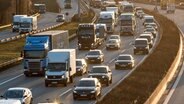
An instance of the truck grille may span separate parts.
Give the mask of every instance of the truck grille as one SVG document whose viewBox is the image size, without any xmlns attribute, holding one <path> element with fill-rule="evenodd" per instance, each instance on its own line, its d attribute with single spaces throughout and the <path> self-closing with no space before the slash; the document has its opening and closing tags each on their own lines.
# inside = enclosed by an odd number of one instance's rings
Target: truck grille
<svg viewBox="0 0 184 104">
<path fill-rule="evenodd" d="M 48 76 L 48 79 L 60 79 L 62 77 L 60 76 Z"/>
<path fill-rule="evenodd" d="M 40 62 L 29 62 L 29 68 L 33 70 L 39 70 L 40 68 Z"/>
</svg>

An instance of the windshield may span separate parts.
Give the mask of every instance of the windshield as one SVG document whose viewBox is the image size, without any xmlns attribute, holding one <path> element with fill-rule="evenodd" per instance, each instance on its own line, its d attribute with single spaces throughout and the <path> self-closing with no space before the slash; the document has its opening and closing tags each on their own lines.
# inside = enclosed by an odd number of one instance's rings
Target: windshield
<svg viewBox="0 0 184 104">
<path fill-rule="evenodd" d="M 24 51 L 24 57 L 27 58 L 44 58 L 46 55 L 45 51 Z"/>
<path fill-rule="evenodd" d="M 47 69 L 50 71 L 66 71 L 67 67 L 66 69 L 66 63 L 48 63 Z"/>
<path fill-rule="evenodd" d="M 78 34 L 79 33 L 81 35 L 85 36 L 89 36 L 93 34 L 94 34 L 94 29 L 92 28 L 79 28 Z"/>
<path fill-rule="evenodd" d="M 30 28 L 31 24 L 29 23 L 22 23 L 21 22 L 20 27 L 26 28 Z"/>
<path fill-rule="evenodd" d="M 90 55 L 100 55 L 100 52 L 98 51 L 91 51 L 87 54 Z"/>
<path fill-rule="evenodd" d="M 19 25 L 19 22 L 13 22 L 13 25 Z"/>
<path fill-rule="evenodd" d="M 10 90 L 8 91 L 4 94 L 5 99 L 6 98 L 22 98 L 23 96 L 23 90 Z"/>
<path fill-rule="evenodd" d="M 110 36 L 110 39 L 119 39 L 119 37 L 117 36 Z"/>
<path fill-rule="evenodd" d="M 136 42 L 135 40 L 135 45 L 147 45 L 147 41 L 141 40 L 137 40 Z"/>
<path fill-rule="evenodd" d="M 152 28 L 147 28 L 146 31 L 151 32 L 155 30 Z"/>
<path fill-rule="evenodd" d="M 132 20 L 125 20 L 127 21 L 123 20 L 121 22 L 121 26 L 133 25 L 132 24 Z"/>
<path fill-rule="evenodd" d="M 99 19 L 99 21 L 97 22 L 102 23 L 112 23 L 112 18 L 108 18 L 110 19 Z"/>
<path fill-rule="evenodd" d="M 150 23 L 154 22 L 154 20 L 152 19 L 145 19 L 145 22 Z"/>
<path fill-rule="evenodd" d="M 82 66 L 82 61 L 76 61 L 76 66 Z"/>
<path fill-rule="evenodd" d="M 107 69 L 104 67 L 97 67 L 99 68 L 94 68 L 90 71 L 93 73 L 107 73 Z"/>
<path fill-rule="evenodd" d="M 151 41 L 151 37 L 149 36 L 140 36 L 140 38 L 145 38 L 150 42 Z"/>
<path fill-rule="evenodd" d="M 124 8 L 124 12 L 133 12 L 133 10 L 134 10 L 132 6 L 125 6 Z"/>
<path fill-rule="evenodd" d="M 131 57 L 129 56 L 120 56 L 119 55 L 118 60 L 131 60 Z"/>
<path fill-rule="evenodd" d="M 79 81 L 78 85 L 76 86 L 81 87 L 91 87 L 95 86 L 95 82 L 93 81 L 87 80 L 85 81 Z"/>
</svg>

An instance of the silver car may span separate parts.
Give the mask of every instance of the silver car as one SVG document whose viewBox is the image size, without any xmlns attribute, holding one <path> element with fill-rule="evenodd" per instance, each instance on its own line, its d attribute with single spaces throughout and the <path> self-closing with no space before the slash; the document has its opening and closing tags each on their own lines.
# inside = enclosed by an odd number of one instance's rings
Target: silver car
<svg viewBox="0 0 184 104">
<path fill-rule="evenodd" d="M 132 55 L 128 54 L 120 54 L 116 60 L 115 63 L 115 69 L 126 68 L 132 69 L 134 66 L 134 57 L 133 59 Z"/>
<path fill-rule="evenodd" d="M 117 39 L 109 39 L 106 44 L 106 48 L 107 50 L 110 49 L 120 49 L 120 41 Z"/>
<path fill-rule="evenodd" d="M 121 44 L 121 40 L 120 35 L 110 35 L 109 39 L 117 39 Z"/>
<path fill-rule="evenodd" d="M 82 76 L 85 72 L 86 74 L 88 69 L 87 68 L 87 64 L 85 60 L 86 59 L 76 59 L 76 73 L 77 75 L 81 75 Z"/>
<path fill-rule="evenodd" d="M 33 98 L 31 90 L 27 88 L 19 87 L 13 87 L 15 88 L 10 88 L 2 95 L 4 96 L 0 96 L 6 99 L 15 99 L 20 100 L 22 104 L 32 104 L 33 102 Z"/>
</svg>

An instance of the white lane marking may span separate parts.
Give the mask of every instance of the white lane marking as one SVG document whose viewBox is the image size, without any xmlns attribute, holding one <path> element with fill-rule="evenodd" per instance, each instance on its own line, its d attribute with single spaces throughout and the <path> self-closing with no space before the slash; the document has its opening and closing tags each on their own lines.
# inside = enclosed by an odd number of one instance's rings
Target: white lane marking
<svg viewBox="0 0 184 104">
<path fill-rule="evenodd" d="M 17 76 L 5 81 L 1 83 L 0 82 L 0 86 L 11 81 L 16 79 L 24 75 L 22 74 L 21 74 Z"/>
<path fill-rule="evenodd" d="M 109 61 L 108 64 L 112 63 L 119 55 Z M 126 49 L 125 49 L 120 52 L 121 53 L 122 53 L 126 51 Z"/>
<path fill-rule="evenodd" d="M 64 95 L 73 89 L 72 88 L 68 89 L 68 90 L 64 92 L 59 95 L 60 97 Z"/>
</svg>

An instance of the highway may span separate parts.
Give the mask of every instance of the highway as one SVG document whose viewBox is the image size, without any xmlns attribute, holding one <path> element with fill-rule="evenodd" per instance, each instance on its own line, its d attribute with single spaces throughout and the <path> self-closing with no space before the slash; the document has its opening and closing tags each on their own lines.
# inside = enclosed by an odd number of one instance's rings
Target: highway
<svg viewBox="0 0 184 104">
<path fill-rule="evenodd" d="M 56 22 L 56 17 L 58 13 L 46 12 L 45 14 L 41 14 L 38 20 L 38 30 L 39 30 L 55 25 L 59 23 L 60 22 Z M 72 7 L 74 8 L 70 9 L 65 9 L 63 8 L 64 0 L 57 0 L 59 5 L 61 8 L 61 13 L 65 13 L 67 12 L 70 14 L 65 18 L 68 18 L 69 21 L 73 15 L 76 14 L 78 6 L 75 4 L 77 4 L 77 0 L 73 0 Z M 19 33 L 14 32 L 13 34 L 12 29 L 7 29 L 5 30 L 0 31 L 0 40 L 8 38 L 19 35 Z"/>
<path fill-rule="evenodd" d="M 177 80 L 179 81 L 176 87 L 172 88 L 173 92 L 174 93 L 168 94 L 170 95 L 166 97 L 168 101 L 165 101 L 164 104 L 183 104 L 184 92 L 184 73 L 181 72 L 181 79 Z M 183 33 L 184 33 L 184 10 L 178 9 L 176 9 L 175 14 L 166 14 L 166 11 L 160 10 L 159 9 L 159 13 L 160 13 L 165 16 L 172 20 L 176 23 Z M 150 5 L 141 4 L 137 4 L 135 5 L 140 6 L 150 10 L 153 10 L 154 6 Z M 184 68 L 183 66 L 181 70 L 182 70 L 183 72 Z"/>
<path fill-rule="evenodd" d="M 69 84 L 67 87 L 61 86 L 63 85 L 55 86 L 47 87 L 47 89 L 44 85 L 44 77 L 36 77 L 36 76 L 28 78 L 23 75 L 23 65 L 19 65 L 5 71 L 1 73 L 0 74 L 0 92 L 1 94 L 9 88 L 12 87 L 16 87 L 18 86 L 30 88 L 32 91 L 34 99 L 33 103 L 36 104 L 39 102 L 46 102 L 46 98 L 47 100 L 48 98 L 52 101 L 56 98 L 57 98 L 61 99 L 64 104 L 85 104 L 94 103 L 94 100 L 90 101 L 91 100 L 81 100 L 73 101 L 72 92 L 73 87 L 82 77 L 86 77 L 88 75 L 84 75 L 81 77 L 75 77 L 74 79 L 74 83 Z M 122 45 L 120 49 L 121 50 L 107 51 L 105 48 L 105 44 L 99 47 L 103 52 L 105 56 L 105 61 L 101 64 L 106 65 L 107 65 L 111 68 L 113 75 L 113 81 L 111 85 L 107 87 L 103 87 L 102 92 L 102 96 L 108 91 L 117 83 L 129 73 L 133 70 L 115 70 L 114 67 L 114 60 L 120 53 L 131 54 L 132 54 L 135 60 L 135 64 L 136 66 L 145 60 L 145 58 L 149 55 L 133 55 L 133 47 L 131 44 L 136 39 L 134 38 L 139 37 L 139 34 L 143 32 L 142 20 L 138 19 L 137 22 L 138 23 L 137 34 L 134 36 L 121 36 L 121 41 Z M 77 58 L 84 58 L 85 54 L 89 51 L 79 51 L 77 50 Z M 76 37 L 74 40 L 70 41 L 70 48 L 74 48 L 77 49 L 77 41 Z M 120 27 L 116 27 L 116 31 L 115 34 L 117 34 Z M 159 36 L 157 36 L 155 43 L 157 43 L 159 38 Z M 89 67 L 89 71 L 93 65 L 94 64 L 90 64 Z"/>
</svg>

